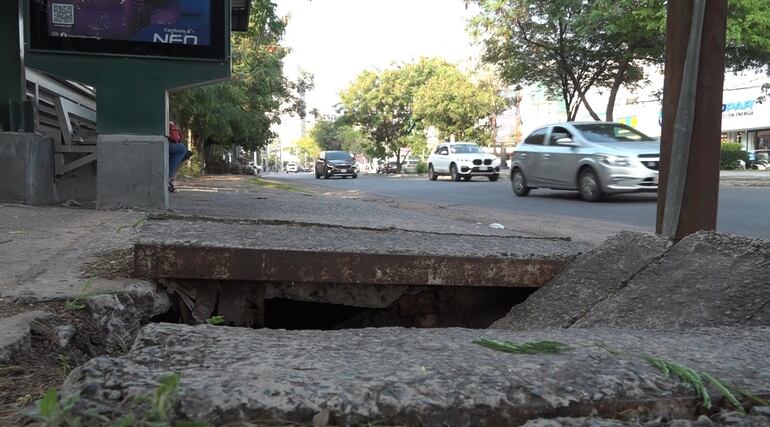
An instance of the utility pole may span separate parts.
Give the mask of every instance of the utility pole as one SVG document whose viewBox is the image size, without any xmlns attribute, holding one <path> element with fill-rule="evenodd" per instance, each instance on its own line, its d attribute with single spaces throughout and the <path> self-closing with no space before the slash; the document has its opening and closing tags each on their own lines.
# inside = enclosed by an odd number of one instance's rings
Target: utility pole
<svg viewBox="0 0 770 427">
<path fill-rule="evenodd" d="M 723 89 L 727 0 L 695 0 L 691 1 L 668 1 L 667 8 L 666 53 L 662 117 L 661 156 L 656 225 L 656 232 L 677 241 L 698 230 L 716 230 L 719 175 L 722 95 Z"/>
</svg>

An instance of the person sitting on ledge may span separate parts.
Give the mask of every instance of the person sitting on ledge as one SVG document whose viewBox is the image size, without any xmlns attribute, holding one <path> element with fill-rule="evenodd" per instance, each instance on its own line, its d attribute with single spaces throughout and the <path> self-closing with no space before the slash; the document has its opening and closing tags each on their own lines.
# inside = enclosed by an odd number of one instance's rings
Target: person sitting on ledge
<svg viewBox="0 0 770 427">
<path fill-rule="evenodd" d="M 168 136 L 169 144 L 169 151 L 168 155 L 169 161 L 169 173 L 168 192 L 176 192 L 174 184 L 174 178 L 177 171 L 183 162 L 191 157 L 192 152 L 188 150 L 182 139 L 183 135 L 181 129 L 173 121 L 169 121 L 169 128 Z"/>
</svg>

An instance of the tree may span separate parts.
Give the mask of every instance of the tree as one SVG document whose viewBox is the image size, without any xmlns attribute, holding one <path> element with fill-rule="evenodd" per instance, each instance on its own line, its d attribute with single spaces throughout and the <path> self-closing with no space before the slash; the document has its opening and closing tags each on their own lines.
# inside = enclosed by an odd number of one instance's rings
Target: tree
<svg viewBox="0 0 770 427">
<path fill-rule="evenodd" d="M 345 119 L 340 117 L 335 118 L 325 117 L 319 117 L 310 132 L 311 138 L 324 150 L 342 150 L 357 154 L 364 152 L 366 144 L 370 143 L 362 133 L 347 123 Z"/>
<path fill-rule="evenodd" d="M 230 147 L 236 145 L 253 150 L 264 146 L 276 137 L 270 127 L 279 121 L 280 114 L 289 111 L 304 115 L 305 107 L 302 94 L 313 87 L 312 75 L 304 74 L 295 82 L 288 81 L 283 74 L 282 61 L 287 51 L 278 45 L 284 33 L 286 22 L 275 14 L 276 5 L 270 0 L 255 0 L 252 4 L 247 32 L 233 34 L 231 43 L 232 59 L 232 77 L 229 81 L 213 85 L 183 90 L 171 95 L 171 116 L 179 122 L 180 126 L 191 131 L 193 138 L 193 143 L 205 157 L 201 167 L 205 167 L 206 144 L 219 144 Z"/>
<path fill-rule="evenodd" d="M 423 58 L 416 63 L 406 64 L 379 72 L 369 70 L 362 72 L 350 86 L 340 94 L 344 121 L 355 125 L 374 145 L 366 149 L 368 153 L 383 157 L 389 154 L 395 156 L 400 168 L 401 160 L 400 148 L 409 141 L 410 136 L 423 129 L 413 111 L 415 93 L 442 68 L 452 66 L 442 60 Z"/>
<path fill-rule="evenodd" d="M 583 105 L 595 120 L 600 119 L 585 99 L 585 94 L 590 88 L 600 87 L 609 88 L 609 93 L 605 113 L 605 120 L 613 120 L 616 95 L 621 87 L 634 88 L 645 79 L 643 66 L 647 64 L 662 64 L 664 60 L 666 13 L 665 0 L 556 0 L 545 2 L 534 0 L 465 0 L 479 4 L 481 12 L 471 21 L 470 31 L 483 42 L 484 49 L 483 60 L 498 67 L 500 76 L 510 85 L 525 84 L 540 84 L 552 95 L 562 97 L 569 120 L 573 120 L 579 108 Z M 734 72 L 751 68 L 766 68 L 770 62 L 770 17 L 767 0 L 729 0 L 726 51 L 726 67 Z"/>
<path fill-rule="evenodd" d="M 298 154 L 303 160 L 303 162 L 311 161 L 317 158 L 321 150 L 321 148 L 314 138 L 310 136 L 306 136 L 301 138 L 294 143 L 297 148 Z"/>
<path fill-rule="evenodd" d="M 665 45 L 665 0 L 595 0 L 586 13 L 576 19 L 577 32 L 581 38 L 588 40 L 591 46 L 601 47 L 600 53 L 608 58 L 606 73 L 607 77 L 600 80 L 600 85 L 610 88 L 605 113 L 605 120 L 613 121 L 615 100 L 620 87 L 635 88 L 645 77 L 643 67 L 644 63 L 655 64 L 662 64 Z"/>
<path fill-rule="evenodd" d="M 480 7 L 480 13 L 472 19 L 471 28 L 474 35 L 482 40 L 484 46 L 483 61 L 497 66 L 504 81 L 509 84 L 540 84 L 552 95 L 561 97 L 566 109 L 568 120 L 574 120 L 581 105 L 585 107 L 597 121 L 598 117 L 586 100 L 585 95 L 593 86 L 606 84 L 607 72 L 611 61 L 589 40 L 582 39 L 575 23 L 575 18 L 586 12 L 592 2 L 580 0 L 557 0 L 545 2 L 534 0 L 476 0 Z"/>
<path fill-rule="evenodd" d="M 437 70 L 436 74 L 417 90 L 414 99 L 414 114 L 423 127 L 431 126 L 435 127 L 443 138 L 453 135 L 460 140 L 470 140 L 477 141 L 483 144 L 490 142 L 493 130 L 490 126 L 489 119 L 504 111 L 509 103 L 500 95 L 501 88 L 488 79 L 477 83 L 472 82 L 469 76 L 464 74 L 454 66 L 443 66 Z"/>
</svg>

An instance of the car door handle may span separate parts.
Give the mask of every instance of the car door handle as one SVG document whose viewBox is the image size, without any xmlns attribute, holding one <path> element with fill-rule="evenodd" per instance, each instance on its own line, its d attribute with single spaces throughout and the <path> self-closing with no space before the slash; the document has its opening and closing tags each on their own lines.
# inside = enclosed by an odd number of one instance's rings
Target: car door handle
<svg viewBox="0 0 770 427">
<path fill-rule="evenodd" d="M 527 157 L 527 154 L 526 153 L 522 153 L 519 155 L 523 158 Z"/>
<path fill-rule="evenodd" d="M 551 155 L 549 154 L 544 154 L 544 159 L 550 159 Z"/>
</svg>

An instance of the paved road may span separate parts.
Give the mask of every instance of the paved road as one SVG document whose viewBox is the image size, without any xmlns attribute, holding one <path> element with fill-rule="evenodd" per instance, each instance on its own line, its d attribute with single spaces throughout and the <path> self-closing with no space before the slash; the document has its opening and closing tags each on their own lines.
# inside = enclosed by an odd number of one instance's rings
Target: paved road
<svg viewBox="0 0 770 427">
<path fill-rule="evenodd" d="M 339 190 L 356 190 L 387 197 L 413 201 L 421 201 L 444 206 L 462 206 L 552 217 L 584 218 L 640 227 L 653 231 L 655 220 L 656 198 L 655 194 L 633 194 L 612 196 L 599 203 L 587 203 L 580 200 L 575 192 L 544 190 L 533 190 L 528 197 L 517 197 L 512 194 L 509 181 L 502 179 L 494 183 L 482 178 L 475 178 L 469 182 L 452 182 L 443 177 L 434 183 L 423 177 L 385 177 L 377 175 L 361 175 L 357 180 L 336 178 L 328 180 L 315 180 L 312 174 L 301 173 L 297 174 L 277 174 L 271 176 L 301 183 L 315 184 Z M 718 230 L 766 239 L 770 239 L 770 187 L 749 187 L 721 186 L 720 191 L 720 200 Z"/>
</svg>

